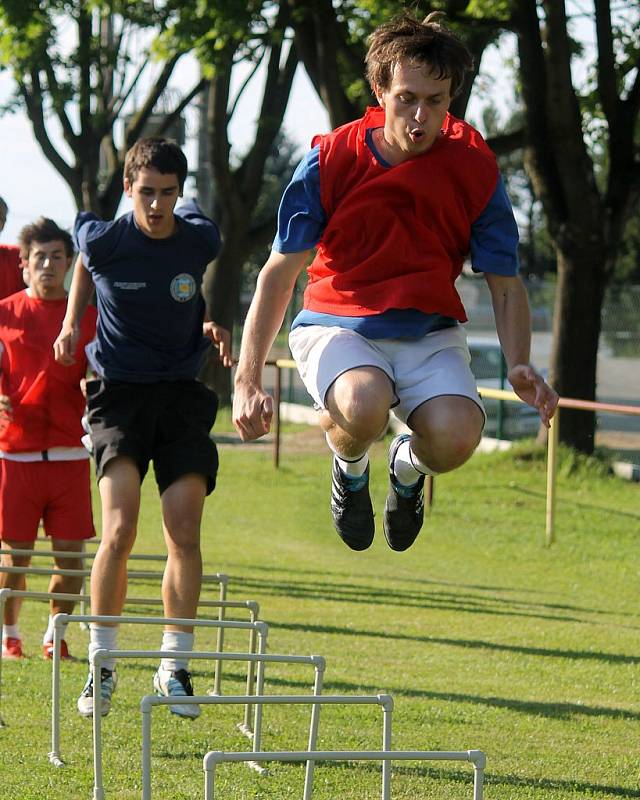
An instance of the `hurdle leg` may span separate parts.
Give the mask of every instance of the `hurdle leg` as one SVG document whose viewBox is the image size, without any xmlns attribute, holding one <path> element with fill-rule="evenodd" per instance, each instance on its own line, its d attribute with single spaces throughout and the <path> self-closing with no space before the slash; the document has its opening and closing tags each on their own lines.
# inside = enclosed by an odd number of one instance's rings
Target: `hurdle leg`
<svg viewBox="0 0 640 800">
<path fill-rule="evenodd" d="M 253 743 L 253 752 L 259 752 L 261 748 L 261 736 L 263 707 L 262 703 L 255 703 L 255 713 Z M 264 692 L 264 661 L 259 661 L 257 667 L 256 690 L 255 688 L 256 695 L 261 696 Z M 259 631 L 259 645 L 258 650 L 260 654 L 265 654 L 266 648 L 266 636 L 265 631 Z M 249 761 L 247 765 L 262 775 L 268 774 L 268 770 L 255 761 Z"/>
<path fill-rule="evenodd" d="M 63 614 L 58 614 L 53 618 L 54 628 L 52 669 L 52 726 L 51 731 L 52 735 L 51 748 L 49 755 L 49 760 L 52 765 L 56 767 L 61 767 L 65 765 L 60 753 L 60 668 L 61 664 L 60 653 L 61 631 L 60 618 L 66 619 L 67 615 Z"/>
<path fill-rule="evenodd" d="M 151 800 L 151 707 L 142 702 L 141 706 L 142 718 L 142 800 Z"/>
<path fill-rule="evenodd" d="M 93 800 L 104 800 L 104 793 L 102 763 L 102 747 L 101 724 L 102 715 L 101 710 L 101 667 L 102 661 L 100 657 L 101 653 L 98 650 L 93 656 L 91 667 L 93 678 L 93 740 L 94 762 L 94 777 Z"/>
<path fill-rule="evenodd" d="M 308 745 L 308 750 L 312 751 L 316 750 L 320 714 L 321 708 L 321 704 L 313 704 L 311 711 L 311 716 Z M 309 760 L 306 762 L 304 787 L 303 794 L 303 800 L 311 800 L 313 788 L 313 781 L 315 765 L 315 761 Z M 320 665 L 316 665 L 313 692 L 314 696 L 320 696 L 322 693 L 325 663 L 323 658 Z"/>
<path fill-rule="evenodd" d="M 483 800 L 484 769 L 486 761 L 483 753 L 481 757 L 476 759 L 473 764 L 474 768 L 473 800 Z"/>
<path fill-rule="evenodd" d="M 245 706 L 243 722 L 238 726 L 241 731 L 247 738 L 252 739 L 254 734 L 251 725 L 252 704 L 248 703 Z M 254 694 L 255 666 L 253 661 L 248 661 L 247 672 L 246 693 L 248 697 Z M 251 629 L 249 639 L 249 651 L 252 655 L 256 653 L 256 633 L 255 629 Z M 251 622 L 254 621 L 252 612 Z"/>
<path fill-rule="evenodd" d="M 218 659 L 215 663 L 213 695 L 221 695 L 221 680 L 222 662 Z M 217 633 L 217 637 L 216 652 L 223 652 L 224 638 L 224 627 L 220 626 Z M 227 575 L 223 580 L 221 575 L 219 597 L 220 601 L 226 601 L 227 597 Z M 219 621 L 224 621 L 225 616 L 223 604 L 219 607 L 218 617 Z"/>
<path fill-rule="evenodd" d="M 387 752 L 391 750 L 392 722 L 392 717 L 393 701 L 389 697 L 389 702 L 383 706 L 383 738 L 382 749 Z M 382 763 L 382 800 L 390 800 L 391 794 L 391 761 L 385 758 Z"/>
</svg>

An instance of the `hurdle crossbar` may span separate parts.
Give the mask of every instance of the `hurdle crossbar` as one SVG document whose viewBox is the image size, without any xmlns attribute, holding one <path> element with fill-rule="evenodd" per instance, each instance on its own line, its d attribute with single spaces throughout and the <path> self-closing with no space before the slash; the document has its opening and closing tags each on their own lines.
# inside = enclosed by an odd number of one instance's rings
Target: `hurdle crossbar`
<svg viewBox="0 0 640 800">
<path fill-rule="evenodd" d="M 90 595 L 53 592 L 43 592 L 27 590 L 8 589 L 0 589 L 0 621 L 3 617 L 5 600 L 11 597 L 15 597 L 45 601 L 53 600 L 90 601 Z M 205 600 L 199 599 L 198 604 L 199 608 L 240 609 L 246 609 L 249 613 L 249 622 L 254 623 L 258 621 L 259 613 L 259 603 L 255 601 Z M 142 598 L 130 597 L 125 599 L 125 606 L 130 605 L 163 605 L 162 598 Z M 247 694 L 251 694 L 255 683 L 254 662 L 249 661 L 247 667 Z M 250 723 L 251 707 L 247 706 L 245 710 L 245 721 L 239 727 L 245 735 L 251 738 L 253 734 Z M 221 672 L 221 661 L 217 660 L 215 665 L 213 694 L 220 694 Z M 0 728 L 5 727 L 5 723 L 1 713 L 2 707 L 2 654 L 0 649 Z M 249 652 L 256 652 L 256 632 L 253 627 L 249 633 Z M 220 634 L 223 629 L 218 627 L 216 651 L 220 653 L 224 639 Z M 219 621 L 224 621 L 225 617 L 221 620 L 219 611 Z"/>
<path fill-rule="evenodd" d="M 91 570 L 83 569 L 67 569 L 48 567 L 24 567 L 8 566 L 0 563 L 0 573 L 15 574 L 24 574 L 58 576 L 80 576 L 83 580 L 83 587 L 85 578 L 91 576 Z M 213 583 L 219 584 L 219 599 L 224 602 L 227 598 L 228 575 L 222 573 L 204 574 L 201 579 L 202 584 Z M 165 573 L 161 572 L 142 570 L 128 570 L 127 578 L 132 580 L 162 578 Z M 214 676 L 214 692 L 219 693 L 221 677 L 220 672 L 222 666 L 218 663 Z M 216 649 L 221 652 L 224 647 L 224 627 L 219 627 L 217 634 L 218 638 Z M 218 620 L 223 621 L 225 617 L 224 608 L 219 607 Z M 85 613 L 84 603 L 81 603 L 81 613 Z"/>
<path fill-rule="evenodd" d="M 385 783 L 384 774 L 385 766 L 389 766 L 392 761 L 406 761 L 427 760 L 442 761 L 446 760 L 472 762 L 474 769 L 473 800 L 483 800 L 483 787 L 486 758 L 484 753 L 479 750 L 455 751 L 393 751 L 385 749 L 380 751 L 316 751 L 312 753 L 305 751 L 262 752 L 258 754 L 250 754 L 239 752 L 209 751 L 202 760 L 205 774 L 205 800 L 214 800 L 215 782 L 215 770 L 218 764 L 225 762 L 243 762 L 251 758 L 258 762 L 267 761 L 277 761 L 290 762 L 307 761 L 312 754 L 314 761 L 383 761 L 382 800 L 390 800 L 390 782 Z M 304 800 L 311 800 L 306 793 L 306 783 Z"/>
<path fill-rule="evenodd" d="M 378 695 L 352 696 L 327 695 L 321 696 L 287 695 L 256 695 L 251 698 L 252 702 L 258 706 L 269 705 L 312 705 L 312 713 L 309 732 L 309 746 L 302 759 L 307 762 L 304 791 L 304 800 L 310 800 L 313 786 L 313 769 L 318 751 L 315 750 L 319 724 L 318 712 L 313 713 L 314 708 L 326 705 L 376 705 L 383 708 L 383 751 L 389 751 L 391 746 L 393 699 L 387 693 Z M 194 697 L 181 697 L 171 698 L 148 695 L 141 699 L 142 722 L 143 784 L 143 800 L 151 800 L 150 760 L 151 738 L 151 713 L 154 707 L 165 705 L 186 705 L 190 704 L 213 705 L 237 704 L 246 702 L 245 696 Z M 255 749 L 251 752 L 239 754 L 245 757 L 237 759 L 247 762 L 259 772 L 264 772 L 260 768 L 259 764 L 270 759 L 264 757 L 265 753 Z M 388 760 L 383 765 L 383 785 L 388 786 L 390 782 L 390 772 Z"/>
<path fill-rule="evenodd" d="M 52 741 L 49 762 L 58 768 L 65 764 L 60 751 L 60 676 L 61 666 L 60 649 L 63 627 L 70 622 L 89 623 L 96 622 L 105 624 L 137 624 L 187 626 L 217 628 L 249 630 L 254 629 L 258 631 L 259 652 L 265 653 L 269 626 L 264 621 L 250 622 L 179 618 L 97 615 L 79 615 L 57 614 L 53 618 L 54 637 L 53 642 L 52 673 Z M 100 694 L 95 708 L 100 708 Z"/>
<path fill-rule="evenodd" d="M 312 690 L 314 696 L 321 695 L 326 662 L 324 658 L 316 655 L 304 656 L 257 653 L 216 653 L 190 652 L 114 650 L 99 649 L 94 653 L 92 663 L 94 695 L 94 709 L 99 708 L 101 695 L 101 670 L 103 662 L 109 657 L 124 658 L 156 658 L 171 657 L 197 659 L 219 658 L 226 661 L 245 661 L 249 659 L 260 666 L 269 663 L 307 664 L 314 667 L 314 678 Z M 94 800 L 101 800 L 104 796 L 102 757 L 101 715 L 94 713 L 93 722 L 94 762 Z M 150 745 L 147 749 L 143 739 L 143 775 L 150 774 Z M 314 706 L 314 715 L 312 720 L 313 742 L 317 736 L 318 714 Z M 259 732 L 262 720 L 257 718 L 255 726 L 258 735 L 254 737 L 254 750 L 260 741 Z M 147 797 L 143 787 L 143 800 Z M 149 787 L 149 779 L 143 784 Z"/>
</svg>

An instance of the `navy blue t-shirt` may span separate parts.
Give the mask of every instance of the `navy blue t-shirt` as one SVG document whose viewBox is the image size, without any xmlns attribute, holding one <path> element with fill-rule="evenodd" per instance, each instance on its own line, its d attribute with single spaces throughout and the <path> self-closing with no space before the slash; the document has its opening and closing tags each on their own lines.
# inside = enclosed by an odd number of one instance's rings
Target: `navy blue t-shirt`
<svg viewBox="0 0 640 800">
<path fill-rule="evenodd" d="M 97 338 L 86 348 L 89 362 L 98 375 L 109 380 L 145 383 L 161 380 L 193 379 L 197 376 L 205 350 L 210 346 L 210 340 L 202 335 L 205 305 L 201 292 L 202 279 L 208 263 L 216 257 L 220 246 L 220 237 L 217 225 L 202 213 L 195 202 L 188 201 L 175 210 L 177 229 L 171 237 L 159 239 L 148 238 L 138 227 L 131 212 L 114 221 L 103 221 L 91 212 L 78 213 L 74 227 L 74 241 L 95 284 L 98 310 Z"/>
</svg>

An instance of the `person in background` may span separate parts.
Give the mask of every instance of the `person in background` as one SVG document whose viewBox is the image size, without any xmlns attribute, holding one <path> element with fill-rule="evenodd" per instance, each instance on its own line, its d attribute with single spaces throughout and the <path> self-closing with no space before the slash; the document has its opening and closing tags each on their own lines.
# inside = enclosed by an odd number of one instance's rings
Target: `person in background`
<svg viewBox="0 0 640 800">
<path fill-rule="evenodd" d="M 23 269 L 21 264 L 20 247 L 13 245 L 0 244 L 0 299 L 1 299 L 24 289 L 25 283 L 23 279 Z M 0 233 L 3 231 L 6 224 L 8 212 L 8 206 L 4 199 L 0 196 Z"/>
<path fill-rule="evenodd" d="M 78 556 L 85 540 L 94 536 L 91 500 L 89 455 L 81 442 L 83 431 L 81 423 L 85 402 L 81 384 L 86 375 L 87 363 L 84 348 L 95 336 L 96 310 L 91 308 L 83 319 L 79 332 L 79 356 L 72 368 L 63 367 L 54 360 L 53 346 L 66 312 L 67 296 L 63 284 L 74 253 L 71 236 L 50 219 L 41 218 L 22 229 L 19 239 L 24 267 L 29 275 L 29 287 L 0 301 L 0 540 L 4 550 L 33 550 L 41 519 L 54 550 L 70 555 L 53 557 L 55 566 L 61 569 L 82 569 L 82 561 Z M 17 659 L 23 657 L 22 637 L 19 628 L 20 598 L 9 598 L 4 605 L 2 657 Z M 43 638 L 43 656 L 51 659 L 53 643 L 52 617 L 58 613 L 72 613 L 74 601 L 51 599 L 48 626 Z M 52 575 L 49 585 L 49 592 L 77 594 L 81 587 L 81 576 Z M 25 574 L 0 572 L 0 588 L 26 589 Z M 28 567 L 32 557 L 10 553 L 2 556 L 2 566 Z M 65 638 L 60 645 L 62 658 L 70 658 Z"/>
</svg>

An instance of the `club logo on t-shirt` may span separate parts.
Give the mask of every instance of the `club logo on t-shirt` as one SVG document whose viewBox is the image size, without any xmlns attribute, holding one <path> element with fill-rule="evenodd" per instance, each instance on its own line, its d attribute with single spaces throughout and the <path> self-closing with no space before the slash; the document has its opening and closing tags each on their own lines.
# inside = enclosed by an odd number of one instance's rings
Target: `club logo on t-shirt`
<svg viewBox="0 0 640 800">
<path fill-rule="evenodd" d="M 196 283 L 193 277 L 187 273 L 181 273 L 172 280 L 170 287 L 170 292 L 173 299 L 180 303 L 189 301 L 196 294 Z"/>
</svg>

